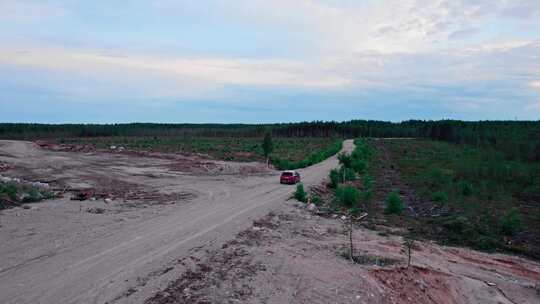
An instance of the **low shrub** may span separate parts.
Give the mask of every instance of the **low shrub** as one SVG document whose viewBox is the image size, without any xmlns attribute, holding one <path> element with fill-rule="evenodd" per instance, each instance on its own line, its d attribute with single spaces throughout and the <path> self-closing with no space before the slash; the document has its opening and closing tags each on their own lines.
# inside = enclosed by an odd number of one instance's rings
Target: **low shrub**
<svg viewBox="0 0 540 304">
<path fill-rule="evenodd" d="M 337 192 L 337 196 L 342 205 L 350 208 L 354 208 L 357 206 L 359 199 L 359 193 L 358 189 L 353 186 L 344 186 L 339 188 Z"/>
<path fill-rule="evenodd" d="M 349 213 L 351 215 L 349 216 L 356 217 L 361 214 L 361 209 L 356 206 L 357 205 L 353 206 L 353 207 L 349 209 Z"/>
<path fill-rule="evenodd" d="M 39 201 L 44 198 L 44 194 L 43 196 L 37 189 L 33 188 L 31 188 L 27 194 L 23 196 L 22 200 L 24 203 L 28 203 L 35 202 Z"/>
<path fill-rule="evenodd" d="M 320 206 L 324 204 L 324 203 L 320 196 L 314 195 L 313 197 L 312 195 L 311 202 L 317 206 Z"/>
<path fill-rule="evenodd" d="M 356 207 L 358 203 L 360 197 L 359 192 L 355 187 L 351 186 L 341 186 L 343 187 L 339 187 L 336 191 L 336 198 L 340 205 L 344 206 L 348 208 Z"/>
<path fill-rule="evenodd" d="M 448 202 L 448 195 L 446 192 L 442 191 L 438 191 L 434 193 L 433 192 L 432 199 L 433 201 L 441 203 L 445 203 Z"/>
<path fill-rule="evenodd" d="M 307 194 L 304 189 L 303 184 L 302 185 L 301 183 L 296 186 L 296 189 L 293 195 L 295 199 L 301 202 L 307 202 Z"/>
<path fill-rule="evenodd" d="M 459 192 L 461 194 L 464 196 L 469 196 L 473 194 L 473 187 L 471 183 L 469 182 L 464 181 L 460 181 L 458 184 Z"/>
<path fill-rule="evenodd" d="M 403 202 L 398 193 L 394 191 L 389 194 L 389 195 L 386 201 L 386 206 L 385 213 L 388 214 L 395 214 L 400 215 L 403 213 L 404 207 Z"/>
<path fill-rule="evenodd" d="M 0 183 L 0 198 L 3 196 L 7 196 L 10 200 L 15 201 L 17 198 L 17 188 L 15 184 L 11 183 Z"/>
<path fill-rule="evenodd" d="M 508 236 L 514 235 L 521 230 L 522 221 L 521 218 L 519 211 L 517 208 L 514 207 L 509 209 L 506 213 L 501 219 L 500 224 L 501 222 L 501 232 L 506 235 L 510 235 Z"/>
<path fill-rule="evenodd" d="M 330 178 L 330 187 L 336 189 L 338 186 L 342 181 L 341 175 L 337 169 L 332 169 L 330 172 L 329 176 Z"/>
<path fill-rule="evenodd" d="M 16 204 L 37 202 L 46 199 L 54 197 L 54 193 L 34 186 L 28 183 L 8 182 L 0 182 L 0 209 L 12 207 Z"/>
<path fill-rule="evenodd" d="M 489 251 L 493 251 L 497 248 L 502 246 L 501 242 L 495 237 L 490 235 L 479 235 L 474 241 L 474 242 L 471 246 L 476 249 L 480 250 Z"/>
<path fill-rule="evenodd" d="M 356 174 L 354 170 L 350 168 L 342 167 L 340 171 L 341 171 L 340 173 L 342 177 L 343 181 L 354 181 L 357 179 Z"/>
</svg>

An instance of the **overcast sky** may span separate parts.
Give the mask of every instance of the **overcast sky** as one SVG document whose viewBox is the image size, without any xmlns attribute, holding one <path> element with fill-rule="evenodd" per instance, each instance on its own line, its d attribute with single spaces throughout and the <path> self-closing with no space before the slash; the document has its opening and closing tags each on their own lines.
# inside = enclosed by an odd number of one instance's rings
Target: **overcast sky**
<svg viewBox="0 0 540 304">
<path fill-rule="evenodd" d="M 270 122 L 316 120 L 378 119 L 396 121 L 408 119 L 540 119 L 540 0 L 246 0 L 152 1 L 0 0 L 0 121 L 5 122 L 248 122 Z"/>
</svg>

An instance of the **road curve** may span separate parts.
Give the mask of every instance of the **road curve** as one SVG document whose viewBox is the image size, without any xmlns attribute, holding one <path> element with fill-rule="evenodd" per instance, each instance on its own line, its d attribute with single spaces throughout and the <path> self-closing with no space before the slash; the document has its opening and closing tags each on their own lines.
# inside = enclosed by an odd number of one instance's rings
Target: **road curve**
<svg viewBox="0 0 540 304">
<path fill-rule="evenodd" d="M 272 210 L 279 209 L 281 204 L 285 204 L 295 187 L 279 185 L 277 172 L 271 176 L 255 176 L 247 181 L 231 180 L 227 177 L 215 178 L 213 183 L 197 184 L 197 179 L 190 180 L 192 187 L 205 194 L 187 206 L 178 206 L 164 214 L 130 225 L 125 225 L 98 238 L 94 238 L 74 247 L 66 247 L 43 253 L 38 256 L 26 259 L 23 263 L 0 269 L 0 303 L 12 304 L 33 303 L 53 304 L 68 303 L 107 303 L 122 302 L 122 296 L 132 285 L 134 281 L 151 273 L 173 261 L 191 254 L 194 248 L 205 246 L 214 246 L 234 237 L 236 233 L 250 224 L 253 219 L 260 217 Z M 318 164 L 300 170 L 304 185 L 309 186 L 321 183 L 331 169 L 338 166 L 337 156 L 334 156 Z M 345 140 L 342 151 L 350 152 L 354 146 L 352 140 Z M 144 295 L 134 302 L 140 302 Z M 3 230 L 2 234 L 12 232 Z"/>
</svg>

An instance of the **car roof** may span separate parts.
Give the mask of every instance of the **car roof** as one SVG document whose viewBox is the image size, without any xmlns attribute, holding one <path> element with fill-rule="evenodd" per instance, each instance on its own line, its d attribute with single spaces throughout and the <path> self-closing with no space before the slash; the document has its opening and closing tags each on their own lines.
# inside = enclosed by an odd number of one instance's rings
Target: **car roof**
<svg viewBox="0 0 540 304">
<path fill-rule="evenodd" d="M 293 173 L 293 174 L 297 172 L 293 170 L 286 170 L 281 173 Z"/>
</svg>

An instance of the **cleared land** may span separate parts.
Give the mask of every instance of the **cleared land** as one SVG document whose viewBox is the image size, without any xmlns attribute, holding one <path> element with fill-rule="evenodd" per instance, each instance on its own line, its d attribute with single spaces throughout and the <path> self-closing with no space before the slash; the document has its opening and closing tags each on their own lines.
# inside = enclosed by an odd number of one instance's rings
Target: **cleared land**
<svg viewBox="0 0 540 304">
<path fill-rule="evenodd" d="M 353 239 L 358 263 L 352 263 L 346 256 L 349 241 L 347 216 L 343 221 L 340 213 L 347 210 L 333 207 L 333 214 L 326 212 L 323 204 L 309 211 L 306 204 L 288 200 L 295 187 L 279 185 L 278 173 L 257 162 L 237 163 L 154 151 L 98 150 L 94 147 L 48 146 L 44 149 L 31 142 L 0 141 L 0 161 L 4 175 L 51 183 L 54 187 L 68 190 L 63 198 L 25 205 L 30 209 L 12 208 L 0 212 L 0 302 L 7 303 L 388 303 L 535 303 L 540 301 L 540 263 L 506 254 L 492 254 L 461 248 L 442 246 L 428 240 L 416 240 L 413 250 L 412 266 L 407 269 L 402 237 L 408 234 L 406 217 L 384 215 L 385 201 L 389 192 L 397 188 L 407 207 L 417 208 L 433 203 L 424 199 L 420 189 L 396 163 L 400 158 L 391 152 L 389 145 L 406 146 L 411 142 L 402 139 L 371 143 L 378 151 L 368 165 L 369 173 L 374 178 L 373 197 L 369 203 L 362 201 L 358 207 L 369 212 L 368 219 L 354 223 Z M 332 204 L 332 189 L 327 188 L 329 171 L 339 165 L 336 156 L 321 163 L 301 170 L 304 184 L 328 203 Z M 70 201 L 70 190 L 92 189 L 92 196 L 99 200 Z M 362 175 L 358 180 L 342 182 L 365 191 Z M 347 153 L 353 150 L 353 141 L 345 141 L 343 148 Z"/>
<path fill-rule="evenodd" d="M 59 143 L 81 145 L 90 145 L 99 149 L 108 149 L 112 146 L 123 147 L 129 150 L 148 151 L 169 153 L 190 154 L 197 154 L 207 156 L 217 160 L 240 161 L 261 161 L 265 160 L 261 144 L 264 138 L 260 137 L 215 137 L 193 136 L 136 136 L 128 137 L 114 136 L 110 137 L 84 138 L 75 138 L 59 140 Z M 273 142 L 274 148 L 273 155 L 278 158 L 292 162 L 298 162 L 303 160 L 306 156 L 306 151 L 316 152 L 325 149 L 334 144 L 341 142 L 341 140 L 329 137 L 274 137 Z"/>
<path fill-rule="evenodd" d="M 407 193 L 407 212 L 416 233 L 439 241 L 445 244 L 467 246 L 482 250 L 491 251 L 499 250 L 508 251 L 540 259 L 540 164 L 507 159 L 497 151 L 425 140 L 406 140 L 396 141 L 381 140 L 373 142 L 381 159 L 378 161 L 389 163 L 406 185 L 394 183 L 393 187 Z"/>
<path fill-rule="evenodd" d="M 169 269 L 179 258 L 191 255 L 202 254 L 229 239 L 253 220 L 273 209 L 279 209 L 291 194 L 294 188 L 279 184 L 279 172 L 269 170 L 261 163 L 234 163 L 171 155 L 155 154 L 144 157 L 123 153 L 80 153 L 42 150 L 32 142 L 2 141 L 0 145 L 0 160 L 12 166 L 2 174 L 74 188 L 92 188 L 99 193 L 111 193 L 112 203 L 105 204 L 104 200 L 78 202 L 70 201 L 68 197 L 34 205 L 37 209 L 14 208 L 3 211 L 0 217 L 3 232 L 0 237 L 0 303 L 103 303 L 140 301 L 160 289 L 167 280 L 181 273 L 182 269 Z M 305 185 L 318 185 L 338 161 L 334 157 L 314 166 L 301 170 Z M 93 208 L 104 208 L 103 214 L 87 212 Z M 352 141 L 345 141 L 344 151 L 352 149 Z"/>
<path fill-rule="evenodd" d="M 377 232 L 359 225 L 355 225 L 354 240 L 358 256 L 363 261 L 359 264 L 354 264 L 340 254 L 347 252 L 348 236 L 348 223 L 339 219 L 317 216 L 300 205 L 286 205 L 283 210 L 254 221 L 252 227 L 239 233 L 235 239 L 226 243 L 218 250 L 210 251 L 204 259 L 187 257 L 179 261 L 189 269 L 163 290 L 145 301 L 145 304 L 198 303 L 366 303 L 418 304 L 475 303 L 490 304 L 537 303 L 539 299 L 540 264 L 521 258 L 498 254 L 488 254 L 461 248 L 445 247 L 429 242 L 416 242 L 411 267 L 407 268 L 400 233 L 386 226 L 380 226 Z"/>
</svg>

